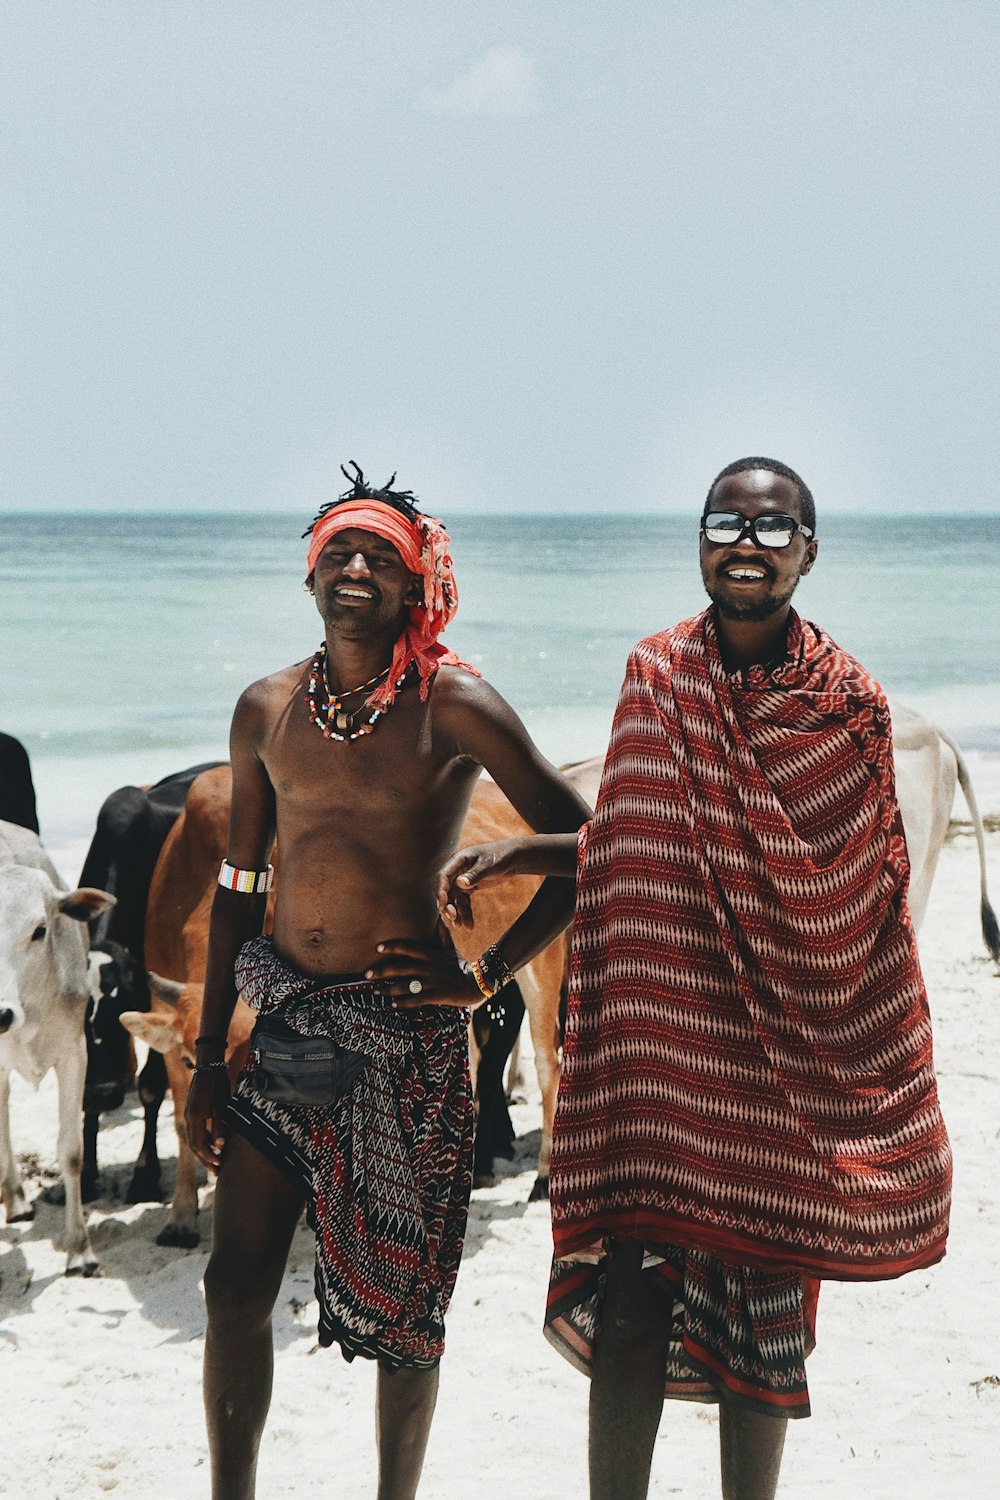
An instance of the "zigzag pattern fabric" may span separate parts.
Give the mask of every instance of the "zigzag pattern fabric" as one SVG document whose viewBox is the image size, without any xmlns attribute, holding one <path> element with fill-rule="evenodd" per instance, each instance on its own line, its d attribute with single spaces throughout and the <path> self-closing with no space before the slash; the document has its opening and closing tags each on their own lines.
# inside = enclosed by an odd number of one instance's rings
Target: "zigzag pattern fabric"
<svg viewBox="0 0 1000 1500">
<path fill-rule="evenodd" d="M 815 1327 L 819 1282 L 795 1272 L 768 1272 L 724 1264 L 720 1259 L 694 1250 L 663 1245 L 644 1255 L 643 1268 L 660 1294 L 663 1320 L 670 1333 L 664 1377 L 664 1397 L 713 1403 L 725 1394 L 770 1415 L 801 1418 L 811 1415 L 804 1360 L 815 1345 Z M 547 1340 L 578 1370 L 589 1376 L 603 1321 L 604 1267 L 601 1261 L 553 1261 L 544 1327 Z"/>
<path fill-rule="evenodd" d="M 595 817 L 583 837 L 563 1069 L 554 1132 L 551 1191 L 556 1258 L 599 1253 L 606 1235 L 698 1249 L 733 1264 L 846 1280 L 888 1278 L 934 1263 L 945 1253 L 952 1159 L 937 1096 L 928 1007 L 906 901 L 909 862 L 895 796 L 888 708 L 876 682 L 820 629 L 790 613 L 787 657 L 775 668 L 726 675 L 710 610 L 638 645 L 629 659 Z"/>
<path fill-rule="evenodd" d="M 291 1107 L 263 1099 L 252 1087 L 253 1052 L 237 1084 L 228 1120 L 283 1171 L 305 1196 L 309 1224 L 316 1234 L 315 1288 L 319 1304 L 319 1343 L 339 1343 L 345 1358 L 368 1357 L 389 1369 L 434 1367 L 444 1351 L 444 1322 L 461 1258 L 472 1179 L 473 1107 L 468 1065 L 467 1011 L 442 1007 L 396 1012 L 390 999 L 358 976 L 332 977 L 324 986 L 281 960 L 265 935 L 243 946 L 235 973 L 244 1000 L 264 1015 L 302 994 L 302 1004 L 287 1007 L 288 1024 L 303 1035 L 324 1035 L 370 1059 L 348 1093 L 330 1108 Z"/>
</svg>

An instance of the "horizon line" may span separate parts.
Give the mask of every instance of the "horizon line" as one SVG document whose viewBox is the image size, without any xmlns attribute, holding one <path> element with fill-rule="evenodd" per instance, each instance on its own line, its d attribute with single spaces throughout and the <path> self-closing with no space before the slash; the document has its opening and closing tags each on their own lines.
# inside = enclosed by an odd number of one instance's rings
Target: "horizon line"
<svg viewBox="0 0 1000 1500">
<path fill-rule="evenodd" d="M 0 508 L 0 519 L 31 516 L 174 516 L 205 517 L 302 516 L 306 511 L 290 506 L 209 507 L 189 506 L 122 507 L 87 506 L 69 507 L 35 506 Z M 547 518 L 574 516 L 689 516 L 699 507 L 660 506 L 631 508 L 627 510 L 594 507 L 541 509 L 512 507 L 504 509 L 457 508 L 447 507 L 449 516 L 480 517 L 517 516 Z M 817 509 L 825 516 L 865 516 L 882 519 L 898 516 L 955 517 L 1000 517 L 1000 507 L 965 509 L 904 508 L 896 507 L 877 510 L 864 506 L 821 506 Z"/>
</svg>

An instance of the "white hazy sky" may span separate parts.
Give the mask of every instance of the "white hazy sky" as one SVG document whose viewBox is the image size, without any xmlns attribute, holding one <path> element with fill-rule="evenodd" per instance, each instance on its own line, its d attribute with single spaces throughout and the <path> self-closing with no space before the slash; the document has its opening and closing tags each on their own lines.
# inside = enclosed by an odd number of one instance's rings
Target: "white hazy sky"
<svg viewBox="0 0 1000 1500">
<path fill-rule="evenodd" d="M 736 456 L 763 451 L 795 465 L 827 507 L 998 510 L 998 72 L 1000 9 L 995 0 L 614 0 L 408 0 L 210 0 L 5 0 L 0 16 L 0 147 L 4 185 L 0 231 L 0 506 L 18 508 L 312 508 L 340 489 L 338 463 L 353 457 L 382 481 L 394 467 L 431 510 L 671 508 L 698 504 L 712 474 Z"/>
</svg>

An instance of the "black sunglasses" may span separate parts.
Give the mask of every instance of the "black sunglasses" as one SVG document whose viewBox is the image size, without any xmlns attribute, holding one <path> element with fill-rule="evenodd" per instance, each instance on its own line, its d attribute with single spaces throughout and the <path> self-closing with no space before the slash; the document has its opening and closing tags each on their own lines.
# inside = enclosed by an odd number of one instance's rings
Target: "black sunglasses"
<svg viewBox="0 0 1000 1500">
<path fill-rule="evenodd" d="M 812 538 L 813 531 L 789 515 L 778 513 L 770 513 L 749 519 L 737 513 L 723 512 L 710 512 L 702 517 L 701 530 L 708 541 L 717 545 L 738 545 L 748 533 L 756 545 L 762 548 L 783 548 L 789 545 L 795 535 L 800 532 L 807 538 Z"/>
</svg>

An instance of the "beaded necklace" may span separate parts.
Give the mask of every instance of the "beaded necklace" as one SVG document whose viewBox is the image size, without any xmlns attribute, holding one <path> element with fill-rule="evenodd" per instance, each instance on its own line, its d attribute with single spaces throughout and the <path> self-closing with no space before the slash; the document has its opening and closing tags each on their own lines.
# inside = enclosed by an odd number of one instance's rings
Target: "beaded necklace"
<svg viewBox="0 0 1000 1500">
<path fill-rule="evenodd" d="M 335 694 L 330 688 L 327 675 L 327 651 L 325 640 L 317 650 L 310 663 L 306 700 L 310 722 L 316 725 L 325 738 L 344 742 L 372 732 L 379 718 L 386 712 L 389 705 L 373 709 L 366 721 L 355 730 L 354 725 L 356 718 L 363 713 L 365 705 L 351 713 L 344 710 L 344 700 L 373 688 L 389 675 L 390 667 L 385 668 L 367 681 L 345 692 Z M 317 693 L 321 683 L 326 700 L 320 704 Z M 402 685 L 406 676 L 405 670 L 396 684 L 397 691 Z"/>
</svg>

